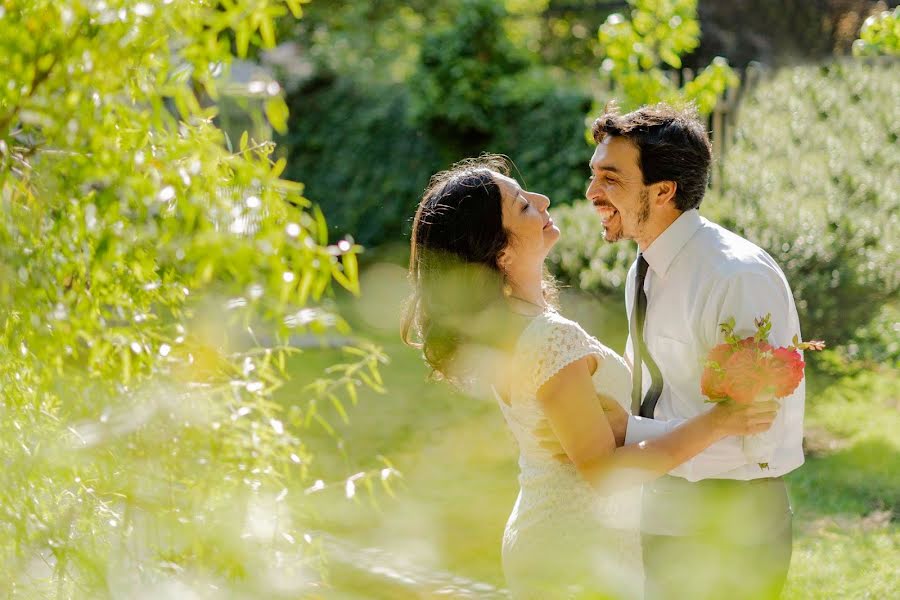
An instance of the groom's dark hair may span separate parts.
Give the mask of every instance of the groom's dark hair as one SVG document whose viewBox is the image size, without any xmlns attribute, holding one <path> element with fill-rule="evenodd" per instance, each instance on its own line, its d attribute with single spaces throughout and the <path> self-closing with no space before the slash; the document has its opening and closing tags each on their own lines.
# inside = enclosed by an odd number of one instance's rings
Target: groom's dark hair
<svg viewBox="0 0 900 600">
<path fill-rule="evenodd" d="M 614 103 L 609 103 L 601 116 L 594 121 L 592 131 L 595 142 L 599 143 L 608 137 L 622 137 L 632 142 L 639 150 L 639 164 L 645 185 L 667 180 L 676 182 L 675 207 L 683 212 L 700 206 L 708 184 L 712 155 L 710 141 L 694 106 L 678 109 L 664 103 L 643 107 L 621 116 Z"/>
</svg>

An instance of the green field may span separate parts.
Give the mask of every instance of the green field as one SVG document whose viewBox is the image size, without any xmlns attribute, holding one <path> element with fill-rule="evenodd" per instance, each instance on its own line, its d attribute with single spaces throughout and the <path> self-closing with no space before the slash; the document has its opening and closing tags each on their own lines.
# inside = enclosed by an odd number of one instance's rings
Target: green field
<svg viewBox="0 0 900 600">
<path fill-rule="evenodd" d="M 397 314 L 368 317 L 380 327 L 366 332 L 383 344 L 392 361 L 383 369 L 387 395 L 362 394 L 359 405 L 350 411 L 350 423 L 339 426 L 340 448 L 326 432 L 311 432 L 311 444 L 317 451 L 316 469 L 324 473 L 354 472 L 379 466 L 374 457 L 384 454 L 404 475 L 394 497 L 376 490 L 374 500 L 364 496 L 348 501 L 340 484 L 311 496 L 318 513 L 316 526 L 362 548 L 378 549 L 416 575 L 406 583 L 350 569 L 336 561 L 332 574 L 338 598 L 428 598 L 452 575 L 470 580 L 462 588 L 477 582 L 503 586 L 499 552 L 503 528 L 517 492 L 515 443 L 495 405 L 458 395 L 444 384 L 428 381 L 426 369 L 416 352 L 402 345 L 392 327 Z M 889 598 L 899 585 L 900 533 L 896 519 L 900 488 L 900 455 L 898 403 L 900 384 L 896 371 L 864 372 L 830 376 L 812 368 L 807 403 L 807 464 L 788 478 L 795 515 L 795 545 L 786 598 Z M 593 300 L 570 293 L 563 296 L 563 312 L 579 319 L 588 330 L 618 350 L 624 346 L 625 328 L 617 302 Z M 296 358 L 297 381 L 336 360 L 336 351 L 307 351 Z M 284 392 L 283 401 L 290 402 L 291 391 Z"/>
</svg>

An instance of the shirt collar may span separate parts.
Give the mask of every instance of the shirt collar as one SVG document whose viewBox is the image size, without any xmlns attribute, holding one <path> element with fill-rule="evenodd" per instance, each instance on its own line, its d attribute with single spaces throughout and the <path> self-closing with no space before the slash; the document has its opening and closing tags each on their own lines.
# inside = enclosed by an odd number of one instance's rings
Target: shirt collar
<svg viewBox="0 0 900 600">
<path fill-rule="evenodd" d="M 644 257 L 653 271 L 659 276 L 664 278 L 671 264 L 687 242 L 700 227 L 702 223 L 698 210 L 694 209 L 683 212 L 663 233 L 659 235 L 643 253 Z"/>
</svg>

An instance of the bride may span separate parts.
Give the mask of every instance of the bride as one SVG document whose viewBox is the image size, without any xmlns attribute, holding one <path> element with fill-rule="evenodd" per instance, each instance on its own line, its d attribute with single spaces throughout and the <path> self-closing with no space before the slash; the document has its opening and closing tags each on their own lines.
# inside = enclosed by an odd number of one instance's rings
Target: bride
<svg viewBox="0 0 900 600">
<path fill-rule="evenodd" d="M 520 492 L 505 529 L 502 552 L 504 573 L 514 598 L 641 598 L 643 583 L 639 530 L 640 484 L 668 472 L 723 437 L 765 431 L 771 425 L 777 406 L 772 402 L 757 402 L 749 405 L 719 404 L 662 437 L 633 446 L 623 446 L 626 412 L 630 405 L 630 369 L 619 355 L 557 312 L 544 266 L 546 256 L 561 234 L 547 211 L 550 201 L 545 195 L 525 190 L 509 176 L 505 160 L 499 156 L 467 160 L 433 177 L 414 216 L 409 274 L 414 289 L 402 325 L 403 340 L 421 349 L 434 374 L 470 392 L 495 397 L 519 448 Z M 541 440 L 546 430 L 555 440 L 551 445 Z M 561 447 L 565 455 L 559 458 L 549 446 Z M 602 403 L 600 395 L 615 400 Z"/>
</svg>

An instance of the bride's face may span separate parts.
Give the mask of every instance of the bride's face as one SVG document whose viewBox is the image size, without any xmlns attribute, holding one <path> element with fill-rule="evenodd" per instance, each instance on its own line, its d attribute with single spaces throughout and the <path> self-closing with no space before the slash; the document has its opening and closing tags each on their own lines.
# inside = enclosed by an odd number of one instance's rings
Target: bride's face
<svg viewBox="0 0 900 600">
<path fill-rule="evenodd" d="M 553 222 L 548 211 L 550 201 L 548 197 L 538 193 L 526 191 L 513 179 L 498 173 L 494 173 L 494 178 L 500 188 L 502 197 L 502 218 L 504 226 L 510 234 L 511 240 L 509 246 L 504 252 L 506 260 L 510 262 L 514 261 L 520 265 L 524 261 L 542 263 L 553 246 L 560 237 L 560 231 Z"/>
</svg>

